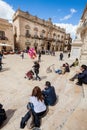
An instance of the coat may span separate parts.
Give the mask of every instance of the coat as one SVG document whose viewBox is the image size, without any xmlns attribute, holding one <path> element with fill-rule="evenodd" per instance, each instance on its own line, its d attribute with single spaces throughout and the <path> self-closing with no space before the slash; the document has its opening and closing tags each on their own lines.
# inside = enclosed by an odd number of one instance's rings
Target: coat
<svg viewBox="0 0 87 130">
<path fill-rule="evenodd" d="M 54 87 L 52 86 L 48 86 L 50 87 L 46 87 L 42 92 L 43 96 L 44 96 L 46 105 L 54 105 L 56 102 L 57 98 Z"/>
<path fill-rule="evenodd" d="M 78 74 L 78 79 L 80 79 L 85 83 L 87 84 L 87 69 L 82 72 L 83 73 Z"/>
</svg>

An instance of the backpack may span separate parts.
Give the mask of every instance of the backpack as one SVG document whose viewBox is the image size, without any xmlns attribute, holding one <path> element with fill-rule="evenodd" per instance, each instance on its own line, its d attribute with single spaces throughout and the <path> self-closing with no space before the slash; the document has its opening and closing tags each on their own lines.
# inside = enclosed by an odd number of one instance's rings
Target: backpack
<svg viewBox="0 0 87 130">
<path fill-rule="evenodd" d="M 3 124 L 4 120 L 8 119 L 7 118 L 5 110 L 2 108 L 4 106 L 0 107 L 0 126 Z"/>
</svg>

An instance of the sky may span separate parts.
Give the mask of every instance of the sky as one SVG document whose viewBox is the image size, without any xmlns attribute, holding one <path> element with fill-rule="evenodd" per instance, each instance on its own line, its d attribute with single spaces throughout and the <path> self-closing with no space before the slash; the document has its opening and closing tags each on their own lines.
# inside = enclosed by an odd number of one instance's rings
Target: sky
<svg viewBox="0 0 87 130">
<path fill-rule="evenodd" d="M 53 23 L 54 24 L 55 24 L 66 29 L 66 32 L 71 34 L 71 37 L 74 39 L 76 31 L 77 26 L 79 22 L 85 7 L 86 7 L 87 1 L 87 0 L 0 0 L 0 18 L 4 18 L 10 21 L 12 20 L 12 17 L 16 10 L 19 8 L 23 11 L 28 11 L 31 15 L 36 16 L 42 19 L 48 20 L 48 18 L 51 18 Z"/>
</svg>

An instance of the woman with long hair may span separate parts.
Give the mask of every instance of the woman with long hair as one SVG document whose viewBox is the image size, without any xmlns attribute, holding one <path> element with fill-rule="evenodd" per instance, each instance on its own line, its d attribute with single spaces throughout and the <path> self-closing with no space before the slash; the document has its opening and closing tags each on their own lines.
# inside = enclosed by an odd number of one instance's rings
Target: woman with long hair
<svg viewBox="0 0 87 130">
<path fill-rule="evenodd" d="M 30 104 L 32 104 L 31 107 L 31 109 L 33 117 L 33 126 L 38 127 L 40 127 L 40 120 L 42 116 L 46 113 L 46 106 L 44 102 L 44 98 L 42 94 L 41 89 L 37 86 L 35 86 L 32 92 L 32 94 L 30 98 Z"/>
</svg>

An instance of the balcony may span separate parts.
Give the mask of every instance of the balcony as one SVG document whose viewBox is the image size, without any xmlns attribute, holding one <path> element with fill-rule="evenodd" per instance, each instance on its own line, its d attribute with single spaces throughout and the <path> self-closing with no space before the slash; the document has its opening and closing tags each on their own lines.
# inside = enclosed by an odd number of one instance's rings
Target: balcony
<svg viewBox="0 0 87 130">
<path fill-rule="evenodd" d="M 38 35 L 34 35 L 34 37 L 35 39 L 39 39 L 39 36 Z"/>
<path fill-rule="evenodd" d="M 8 38 L 6 37 L 0 37 L 0 40 L 6 40 L 7 42 Z"/>
<path fill-rule="evenodd" d="M 25 36 L 26 38 L 30 38 L 32 36 L 30 34 L 26 34 Z"/>
<path fill-rule="evenodd" d="M 39 38 L 44 39 L 44 36 L 42 35 L 39 36 L 41 37 Z"/>
</svg>

